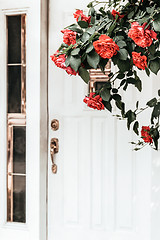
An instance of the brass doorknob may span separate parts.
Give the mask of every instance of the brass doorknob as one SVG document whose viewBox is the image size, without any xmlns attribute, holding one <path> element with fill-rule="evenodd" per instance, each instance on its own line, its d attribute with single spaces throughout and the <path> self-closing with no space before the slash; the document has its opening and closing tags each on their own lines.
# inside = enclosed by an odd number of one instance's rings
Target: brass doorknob
<svg viewBox="0 0 160 240">
<path fill-rule="evenodd" d="M 57 119 L 53 119 L 51 122 L 51 128 L 53 131 L 57 131 L 59 128 L 59 121 Z"/>
<path fill-rule="evenodd" d="M 50 144 L 50 150 L 52 165 L 52 171 L 55 175 L 57 172 L 57 166 L 54 161 L 54 156 L 57 152 L 58 154 L 59 148 L 59 142 L 57 138 L 52 138 Z"/>
</svg>

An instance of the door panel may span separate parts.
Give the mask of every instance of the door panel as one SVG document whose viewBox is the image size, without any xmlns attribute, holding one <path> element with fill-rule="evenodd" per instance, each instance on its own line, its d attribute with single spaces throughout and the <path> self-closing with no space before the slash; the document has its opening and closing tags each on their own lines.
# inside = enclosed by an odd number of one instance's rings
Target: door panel
<svg viewBox="0 0 160 240">
<path fill-rule="evenodd" d="M 90 239 L 97 240 L 140 240 L 144 238 L 147 240 L 155 240 L 156 238 L 151 238 L 152 233 L 155 237 L 159 230 L 155 228 L 153 234 L 152 225 L 158 218 L 152 212 L 151 204 L 159 199 L 158 195 L 154 194 L 154 201 L 151 203 L 151 191 L 153 183 L 159 185 L 152 173 L 152 162 L 159 157 L 159 153 L 153 153 L 151 149 L 147 148 L 135 153 L 129 143 L 136 138 L 127 130 L 125 121 L 118 121 L 107 112 L 99 112 L 87 108 L 83 102 L 83 98 L 87 94 L 88 88 L 79 77 L 70 77 L 60 69 L 56 68 L 50 60 L 49 65 L 49 121 L 56 118 L 60 123 L 60 127 L 58 131 L 49 130 L 49 142 L 52 137 L 59 138 L 59 153 L 56 154 L 55 159 L 58 166 L 58 171 L 56 175 L 52 174 L 51 169 L 51 161 L 49 157 L 49 181 L 48 204 L 48 230 L 49 240 L 78 240 L 82 239 L 86 240 Z M 57 2 L 50 1 L 49 24 L 49 55 L 53 54 L 58 48 L 62 38 L 61 30 L 74 21 L 73 14 L 76 8 L 83 9 L 87 5 L 88 1 L 81 2 L 70 0 L 66 2 L 60 0 Z M 145 92 L 140 96 L 144 98 L 142 105 L 150 98 L 158 86 L 157 79 L 159 78 L 152 75 L 149 79 L 140 72 L 144 81 L 144 86 Z M 128 105 L 132 105 L 139 97 L 138 92 L 130 89 L 124 97 L 128 100 Z M 149 124 L 148 113 L 145 114 L 141 120 L 143 125 Z"/>
<path fill-rule="evenodd" d="M 43 95 L 43 101 L 45 105 L 45 111 L 40 106 L 40 90 L 42 85 L 40 81 L 42 76 L 46 81 L 43 80 L 43 91 L 47 85 L 47 79 L 45 73 L 44 62 L 42 68 L 39 59 L 45 45 L 44 37 L 43 40 L 43 47 L 40 51 L 41 37 L 40 33 L 41 27 L 41 13 L 40 8 L 42 1 L 37 0 L 35 1 L 20 0 L 14 1 L 10 0 L 2 1 L 0 3 L 0 19 L 1 39 L 0 50 L 1 54 L 0 63 L 0 70 L 1 74 L 0 79 L 0 136 L 0 238 L 4 240 L 12 239 L 35 240 L 46 239 L 46 233 L 46 183 L 45 179 L 47 166 L 47 156 L 45 156 L 47 145 L 47 131 L 46 118 L 47 106 L 45 99 L 47 100 L 47 89 Z M 7 198 L 7 150 L 9 153 L 9 145 L 7 145 L 7 80 L 9 75 L 10 81 L 15 87 L 15 93 L 19 86 L 16 86 L 16 83 L 18 78 L 13 70 L 7 75 L 7 16 L 12 16 L 21 15 L 26 13 L 26 104 L 27 102 L 26 111 L 26 164 L 26 197 L 24 193 L 22 197 L 26 198 L 26 206 L 22 205 L 25 201 L 18 197 L 18 192 L 20 196 L 24 191 L 25 185 L 23 169 L 13 169 L 13 172 L 8 172 L 8 183 L 12 177 L 13 180 L 12 184 L 16 183 L 17 187 L 16 189 L 11 186 L 14 191 L 14 201 L 10 204 L 13 206 L 12 211 L 17 214 L 18 218 L 7 219 L 7 202 L 10 198 Z M 12 111 L 12 104 L 9 110 L 12 116 L 9 119 L 9 135 L 17 136 L 17 139 L 14 138 L 11 145 L 11 153 L 15 155 L 16 163 L 23 157 L 23 153 L 22 149 L 24 144 L 24 139 L 19 139 L 18 132 L 14 132 L 17 127 L 22 129 L 25 124 L 23 116 L 19 118 L 17 123 Z M 24 207 L 26 210 L 26 215 L 23 219 L 23 223 L 19 216 L 20 211 L 24 211 Z M 18 59 L 9 58 L 9 64 L 19 64 Z M 40 146 L 43 142 L 43 161 L 41 161 L 42 153 Z M 45 124 L 45 131 L 41 137 L 40 136 L 42 128 Z M 43 54 L 43 61 L 47 62 L 47 58 L 45 58 L 45 54 Z M 18 75 L 19 77 L 23 75 L 24 70 Z M 13 92 L 13 87 L 10 87 L 9 91 Z M 43 6 L 45 10 L 46 0 Z M 12 47 L 12 55 L 15 53 Z M 10 99 L 13 105 L 14 99 Z M 12 26 L 15 30 L 17 26 L 17 23 L 16 26 Z M 16 144 L 22 148 L 18 149 Z M 44 73 L 40 75 L 40 70 Z M 43 184 L 40 183 L 43 178 Z M 23 95 L 19 98 L 23 99 Z M 40 118 L 42 122 L 40 125 Z M 43 29 L 45 33 L 45 27 Z M 16 148 L 18 150 L 16 154 Z"/>
</svg>

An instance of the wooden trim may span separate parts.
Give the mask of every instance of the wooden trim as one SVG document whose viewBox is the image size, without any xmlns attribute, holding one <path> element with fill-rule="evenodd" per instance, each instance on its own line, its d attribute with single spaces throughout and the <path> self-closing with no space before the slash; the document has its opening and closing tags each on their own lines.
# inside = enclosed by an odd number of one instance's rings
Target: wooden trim
<svg viewBox="0 0 160 240">
<path fill-rule="evenodd" d="M 48 0 L 41 0 L 41 9 L 40 38 L 40 91 L 40 187 L 41 185 L 40 192 L 40 240 L 47 240 L 48 230 L 48 213 L 47 215 L 48 207 L 47 199 L 48 189 L 48 7 L 49 3 Z"/>
</svg>

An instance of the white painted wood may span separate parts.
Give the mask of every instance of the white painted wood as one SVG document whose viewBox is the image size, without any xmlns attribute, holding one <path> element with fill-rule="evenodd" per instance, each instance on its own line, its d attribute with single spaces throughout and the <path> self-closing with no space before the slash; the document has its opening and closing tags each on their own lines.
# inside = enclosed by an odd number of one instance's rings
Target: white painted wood
<svg viewBox="0 0 160 240">
<path fill-rule="evenodd" d="M 129 132 L 127 132 L 125 121 L 118 121 L 107 112 L 99 112 L 87 108 L 83 102 L 84 95 L 87 94 L 87 88 L 79 77 L 70 77 L 62 70 L 55 67 L 53 63 L 49 60 L 49 124 L 54 117 L 60 121 L 60 128 L 57 132 L 49 131 L 49 140 L 53 137 L 59 138 L 60 149 L 59 153 L 55 155 L 55 160 L 58 167 L 58 171 L 57 175 L 53 175 L 51 171 L 51 161 L 49 156 L 48 164 L 49 168 L 48 179 L 48 240 L 86 240 L 90 239 L 95 240 L 139 240 L 143 239 L 150 240 L 158 240 L 160 236 L 158 224 L 160 220 L 160 207 L 159 202 L 160 198 L 159 163 L 160 156 L 159 152 L 153 152 L 149 147 L 137 152 L 132 151 L 132 146 L 128 143 L 136 138 Z M 76 8 L 83 9 L 87 5 L 88 1 L 71 0 L 67 1 L 60 0 L 58 1 L 50 1 L 49 16 L 49 55 L 53 54 L 57 50 L 62 39 L 61 29 L 74 21 L 73 14 Z M 155 92 L 158 87 L 158 79 L 153 75 L 149 78 L 143 75 L 141 70 L 140 74 L 144 83 L 144 88 L 142 106 Z M 128 102 L 128 107 L 133 105 L 134 101 L 140 97 L 136 89 L 134 91 L 130 90 L 124 97 Z M 141 120 L 142 125 L 149 125 L 148 113 L 146 112 Z"/>
<path fill-rule="evenodd" d="M 1 55 L 0 62 L 0 70 L 1 74 L 0 79 L 0 130 L 0 144 L 1 148 L 0 153 L 0 238 L 4 240 L 14 239 L 33 240 L 46 240 L 46 185 L 47 163 L 47 81 L 47 48 L 46 33 L 47 28 L 46 13 L 45 14 L 47 1 L 41 1 L 37 0 L 33 1 L 29 0 L 19 0 L 15 1 L 9 0 L 0 0 L 0 26 L 1 32 L 0 37 L 1 41 L 0 48 Z M 6 154 L 7 150 L 6 141 L 6 94 L 7 90 L 6 81 L 6 62 L 6 15 L 18 14 L 19 13 L 26 13 L 27 15 L 27 65 L 26 74 L 27 78 L 26 82 L 27 94 L 27 131 L 26 129 L 27 141 L 26 145 L 27 151 L 27 181 L 26 179 L 27 187 L 26 192 L 27 196 L 26 203 L 27 220 L 26 224 L 10 223 L 6 223 L 7 204 L 6 197 Z M 42 100 L 45 106 L 45 108 L 40 104 Z M 40 57 L 45 62 L 40 61 Z"/>
</svg>

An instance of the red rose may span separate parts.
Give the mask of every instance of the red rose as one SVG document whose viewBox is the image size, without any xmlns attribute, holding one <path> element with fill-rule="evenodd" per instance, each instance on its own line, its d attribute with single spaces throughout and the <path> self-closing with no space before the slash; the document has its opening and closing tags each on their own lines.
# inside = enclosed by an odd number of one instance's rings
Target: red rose
<svg viewBox="0 0 160 240">
<path fill-rule="evenodd" d="M 67 69 L 65 69 L 68 74 L 73 75 L 77 75 L 78 72 L 77 72 L 69 66 L 67 67 L 65 68 Z"/>
<path fill-rule="evenodd" d="M 59 51 L 56 52 L 56 53 L 51 56 L 50 56 L 52 61 L 54 62 L 57 67 L 64 69 L 66 68 L 65 61 L 66 59 L 65 54 L 64 54 L 57 56 L 59 53 Z"/>
<path fill-rule="evenodd" d="M 152 44 L 153 40 L 152 39 L 158 40 L 157 39 L 157 35 L 153 30 L 149 30 L 149 26 L 148 28 L 144 30 L 145 27 L 147 23 L 145 23 L 141 26 L 137 23 L 139 22 L 135 22 L 131 23 L 131 28 L 128 33 L 128 35 L 138 46 L 143 47 L 143 48 L 148 47 Z"/>
<path fill-rule="evenodd" d="M 50 56 L 52 61 L 54 62 L 56 66 L 63 69 L 69 74 L 73 75 L 77 75 L 78 73 L 79 72 L 74 72 L 76 71 L 69 66 L 67 68 L 65 64 L 66 58 L 65 54 L 60 54 L 62 55 L 56 56 L 60 53 L 59 52 L 58 50 L 56 53 Z"/>
<path fill-rule="evenodd" d="M 125 16 L 120 14 L 120 13 L 113 9 L 112 12 L 112 14 L 115 20 L 116 15 L 118 15 L 118 19 L 120 19 L 124 17 Z"/>
<path fill-rule="evenodd" d="M 97 41 L 93 42 L 93 47 L 94 45 L 95 50 L 101 57 L 105 59 L 108 58 L 108 59 L 112 57 L 114 56 L 112 55 L 116 55 L 118 50 L 119 50 L 119 47 L 109 36 L 105 35 L 101 35 Z"/>
<path fill-rule="evenodd" d="M 135 65 L 136 66 L 141 69 L 145 70 L 145 67 L 147 67 L 147 57 L 143 55 L 142 57 L 141 54 L 142 53 L 132 52 L 132 56 L 133 62 Z"/>
<path fill-rule="evenodd" d="M 61 31 L 64 35 L 63 36 L 63 42 L 70 46 L 72 43 L 74 45 L 76 42 L 76 33 L 70 30 L 66 29 Z"/>
<path fill-rule="evenodd" d="M 89 22 L 87 23 L 90 24 L 91 20 L 91 16 L 88 17 L 84 15 L 82 10 L 78 10 L 73 14 L 74 16 L 74 17 L 78 23 L 79 16 L 80 17 L 81 15 L 81 21 Z"/>
<path fill-rule="evenodd" d="M 83 101 L 87 104 L 88 107 L 99 110 L 104 110 L 104 106 L 102 102 L 102 97 L 101 99 L 100 95 L 96 95 L 95 97 L 92 97 L 96 94 L 94 93 L 90 93 L 89 97 L 85 97 Z"/>
<path fill-rule="evenodd" d="M 143 126 L 141 131 L 141 135 L 144 141 L 144 142 L 148 143 L 152 143 L 153 141 L 153 140 L 149 133 L 150 133 L 150 127 L 148 126 Z"/>
</svg>

